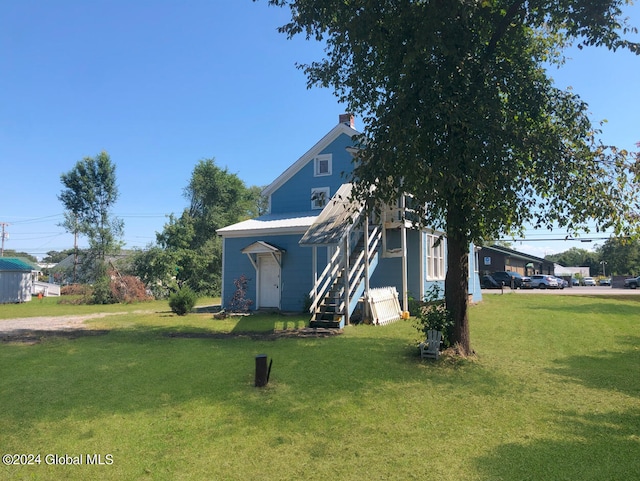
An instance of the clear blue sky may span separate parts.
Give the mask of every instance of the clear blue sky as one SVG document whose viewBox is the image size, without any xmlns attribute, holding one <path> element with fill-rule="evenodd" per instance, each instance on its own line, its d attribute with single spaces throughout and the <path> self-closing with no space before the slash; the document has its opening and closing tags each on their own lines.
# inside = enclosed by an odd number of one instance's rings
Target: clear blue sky
<svg viewBox="0 0 640 481">
<path fill-rule="evenodd" d="M 288 20 L 287 10 L 268 7 L 266 1 L 236 0 L 5 0 L 0 5 L 0 222 L 8 222 L 6 247 L 41 257 L 49 251 L 71 248 L 74 239 L 60 227 L 63 209 L 57 197 L 61 190 L 60 175 L 71 170 L 77 161 L 105 150 L 116 165 L 120 197 L 113 213 L 124 220 L 126 248 L 142 247 L 155 240 L 155 232 L 161 231 L 169 213 L 180 214 L 186 205 L 182 193 L 198 160 L 215 157 L 217 164 L 236 174 L 248 185 L 267 185 L 335 125 L 343 108 L 328 89 L 306 89 L 306 78 L 294 65 L 321 58 L 322 46 L 302 39 L 288 40 L 275 29 Z M 571 86 L 590 104 L 594 120 L 607 119 L 602 140 L 631 150 L 640 139 L 640 58 L 627 53 L 592 50 L 572 52 L 567 66 L 552 74 L 560 87 Z M 586 245 L 537 241 L 513 247 L 541 255 Z M 530 239 L 564 237 L 562 232 L 527 232 Z M 633 24 L 640 27 L 640 6 L 627 9 Z"/>
</svg>

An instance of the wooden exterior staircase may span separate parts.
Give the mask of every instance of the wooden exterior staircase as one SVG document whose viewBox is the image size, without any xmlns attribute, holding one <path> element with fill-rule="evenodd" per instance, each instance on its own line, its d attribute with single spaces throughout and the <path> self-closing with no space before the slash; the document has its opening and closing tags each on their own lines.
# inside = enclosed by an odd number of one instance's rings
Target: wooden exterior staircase
<svg viewBox="0 0 640 481">
<path fill-rule="evenodd" d="M 312 302 L 310 309 L 311 314 L 310 327 L 330 327 L 339 328 L 349 323 L 349 318 L 355 309 L 367 286 L 368 281 L 378 263 L 378 247 L 381 237 L 381 229 L 374 227 L 368 230 L 369 235 L 361 234 L 353 249 L 349 249 L 348 242 L 346 246 L 338 247 L 323 272 L 318 278 L 310 295 Z"/>
<path fill-rule="evenodd" d="M 369 280 L 377 266 L 381 255 L 385 257 L 403 257 L 403 297 L 406 297 L 406 229 L 408 224 L 405 218 L 407 212 L 404 194 L 398 205 L 387 209 L 377 223 L 371 223 L 363 204 L 351 200 L 352 184 L 343 184 L 300 240 L 300 245 L 313 247 L 313 287 L 309 293 L 311 318 L 310 327 L 342 327 L 350 322 L 350 317 L 364 293 L 367 301 L 366 306 L 375 304 L 373 297 L 369 299 Z M 389 249 L 386 241 L 387 229 L 401 229 L 403 239 L 401 248 Z M 318 251 L 319 247 L 326 247 L 329 253 L 326 265 L 322 272 L 318 273 Z M 397 319 L 399 309 L 387 309 L 387 312 L 396 310 L 395 314 L 379 316 L 374 315 L 373 323 L 384 323 L 391 319 Z M 394 288 L 395 298 L 394 306 L 398 306 L 397 293 Z M 407 305 L 403 298 L 403 305 Z"/>
</svg>

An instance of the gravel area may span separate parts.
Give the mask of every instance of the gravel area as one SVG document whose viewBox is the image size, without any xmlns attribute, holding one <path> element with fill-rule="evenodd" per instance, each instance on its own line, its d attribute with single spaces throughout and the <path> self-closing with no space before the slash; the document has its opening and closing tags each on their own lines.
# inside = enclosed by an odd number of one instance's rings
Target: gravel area
<svg viewBox="0 0 640 481">
<path fill-rule="evenodd" d="M 119 315 L 125 313 L 96 313 L 96 314 L 61 316 L 49 316 L 0 320 L 0 335 L 5 335 L 18 334 L 27 331 L 49 331 L 72 330 L 83 330 L 89 328 L 84 323 L 86 320 L 105 317 L 113 315 Z"/>
<path fill-rule="evenodd" d="M 123 313 L 101 313 L 82 315 L 56 316 L 49 316 L 0 320 L 0 342 L 17 342 L 33 344 L 38 342 L 44 337 L 55 337 L 76 338 L 80 337 L 106 334 L 108 330 L 96 330 L 85 324 L 86 320 L 116 315 L 127 314 Z M 343 333 L 341 329 L 309 328 L 301 329 L 277 330 L 272 332 L 258 333 L 247 332 L 243 333 L 225 333 L 175 332 L 167 331 L 165 335 L 169 337 L 184 338 L 220 338 L 243 337 L 265 340 L 272 340 L 289 337 L 329 337 Z"/>
<path fill-rule="evenodd" d="M 103 318 L 108 316 L 124 314 L 125 313 L 97 313 L 95 314 L 60 316 L 48 316 L 10 319 L 0 320 L 0 342 L 14 342 L 29 344 L 34 344 L 40 342 L 43 337 L 56 337 L 75 338 L 86 336 L 103 335 L 109 331 L 103 330 L 91 329 L 88 325 L 84 324 L 86 320 L 99 318 Z"/>
</svg>

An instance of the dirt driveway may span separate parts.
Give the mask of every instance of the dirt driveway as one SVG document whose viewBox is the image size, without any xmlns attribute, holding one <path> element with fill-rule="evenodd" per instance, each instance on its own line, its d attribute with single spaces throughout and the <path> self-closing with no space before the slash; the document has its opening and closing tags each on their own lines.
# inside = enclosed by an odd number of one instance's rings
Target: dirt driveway
<svg viewBox="0 0 640 481">
<path fill-rule="evenodd" d="M 86 320 L 118 315 L 127 314 L 127 312 L 117 312 L 115 313 L 101 313 L 82 315 L 50 316 L 10 319 L 0 320 L 0 342 L 36 344 L 46 337 L 61 337 L 74 339 L 80 337 L 108 334 L 108 330 L 91 329 L 91 326 L 84 324 Z M 275 339 L 289 337 L 330 337 L 342 333 L 342 329 L 320 328 L 300 328 L 296 329 L 275 330 L 271 332 L 257 333 L 229 333 L 173 332 L 169 330 L 165 333 L 169 337 L 199 337 L 214 338 L 247 337 L 258 339 Z M 153 311 L 133 311 L 141 313 L 148 313 Z"/>
<path fill-rule="evenodd" d="M 50 316 L 9 319 L 0 320 L 0 341 L 7 342 L 17 341 L 28 342 L 37 342 L 42 336 L 47 335 L 70 337 L 79 337 L 85 335 L 95 335 L 104 334 L 108 331 L 91 329 L 85 323 L 86 320 L 99 318 L 103 318 L 109 316 L 127 314 L 124 312 L 120 313 L 99 313 L 82 315 Z"/>
</svg>

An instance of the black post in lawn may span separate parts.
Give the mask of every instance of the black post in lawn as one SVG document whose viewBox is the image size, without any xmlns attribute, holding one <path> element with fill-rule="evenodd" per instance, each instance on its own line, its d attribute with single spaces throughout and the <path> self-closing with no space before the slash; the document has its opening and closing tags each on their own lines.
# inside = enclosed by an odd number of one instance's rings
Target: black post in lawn
<svg viewBox="0 0 640 481">
<path fill-rule="evenodd" d="M 268 382 L 270 374 L 272 364 L 273 360 L 271 360 L 267 368 L 267 354 L 258 354 L 255 359 L 255 387 L 261 387 L 265 386 Z"/>
</svg>

